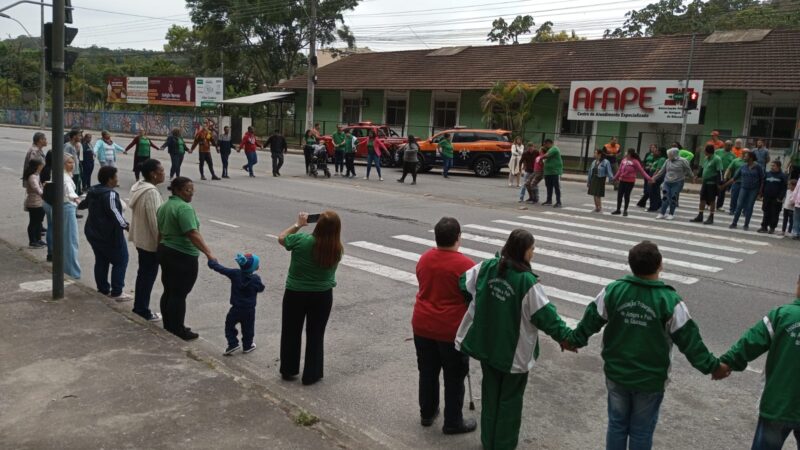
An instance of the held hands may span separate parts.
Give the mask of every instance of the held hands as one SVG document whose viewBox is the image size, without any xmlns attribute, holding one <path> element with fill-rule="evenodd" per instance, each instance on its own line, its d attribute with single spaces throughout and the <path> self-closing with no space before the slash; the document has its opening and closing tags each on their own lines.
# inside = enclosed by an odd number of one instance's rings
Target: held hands
<svg viewBox="0 0 800 450">
<path fill-rule="evenodd" d="M 571 344 L 568 340 L 563 340 L 565 341 L 560 342 L 561 351 L 563 352 L 566 350 L 574 353 L 578 353 L 578 347 L 575 346 Z"/>
<path fill-rule="evenodd" d="M 728 365 L 724 363 L 720 363 L 717 369 L 712 372 L 712 380 L 721 380 L 728 377 L 731 374 L 732 370 Z"/>
</svg>

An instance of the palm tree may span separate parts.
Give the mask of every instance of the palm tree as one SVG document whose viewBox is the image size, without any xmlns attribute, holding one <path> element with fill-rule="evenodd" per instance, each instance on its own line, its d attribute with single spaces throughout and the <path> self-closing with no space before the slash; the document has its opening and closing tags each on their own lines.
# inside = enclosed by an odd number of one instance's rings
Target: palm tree
<svg viewBox="0 0 800 450">
<path fill-rule="evenodd" d="M 555 92 L 555 87 L 548 83 L 529 83 L 517 81 L 498 81 L 480 98 L 480 104 L 483 115 L 482 120 L 489 126 L 497 125 L 501 127 L 512 131 L 519 135 L 524 136 L 527 125 L 534 113 L 534 103 L 537 96 L 544 91 Z"/>
</svg>

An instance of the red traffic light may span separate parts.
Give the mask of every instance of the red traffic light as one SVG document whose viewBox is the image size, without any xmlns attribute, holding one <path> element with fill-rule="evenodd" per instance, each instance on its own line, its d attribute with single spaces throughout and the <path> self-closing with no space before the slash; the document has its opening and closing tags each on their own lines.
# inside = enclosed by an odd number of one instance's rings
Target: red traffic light
<svg viewBox="0 0 800 450">
<path fill-rule="evenodd" d="M 692 101 L 697 101 L 699 98 L 699 92 L 695 91 L 691 91 L 689 99 Z"/>
</svg>

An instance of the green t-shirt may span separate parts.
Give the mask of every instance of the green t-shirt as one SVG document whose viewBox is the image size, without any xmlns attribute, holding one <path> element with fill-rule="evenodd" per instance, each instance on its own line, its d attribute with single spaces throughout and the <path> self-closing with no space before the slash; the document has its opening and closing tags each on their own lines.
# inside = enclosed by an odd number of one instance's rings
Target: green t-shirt
<svg viewBox="0 0 800 450">
<path fill-rule="evenodd" d="M 680 157 L 687 160 L 687 161 L 691 162 L 694 157 L 694 153 L 690 151 L 685 149 L 681 149 L 680 151 L 679 149 L 679 157 Z"/>
<path fill-rule="evenodd" d="M 735 158 L 726 169 L 726 172 L 729 172 L 729 178 L 734 177 L 736 173 L 743 164 L 744 166 L 744 160 L 740 158 Z M 739 183 L 740 181 L 738 180 L 734 183 Z"/>
<path fill-rule="evenodd" d="M 161 244 L 172 249 L 194 256 L 198 256 L 200 252 L 185 234 L 193 230 L 199 230 L 199 221 L 193 207 L 178 196 L 173 195 L 157 210 L 157 220 L 159 232 L 161 236 Z"/>
<path fill-rule="evenodd" d="M 344 146 L 344 152 L 347 153 L 351 153 L 355 152 L 356 146 L 356 140 L 354 136 L 350 135 L 345 135 Z"/>
<path fill-rule="evenodd" d="M 344 150 L 345 142 L 345 133 L 343 132 L 338 132 L 338 131 L 332 135 L 333 144 L 336 150 L 340 151 Z"/>
<path fill-rule="evenodd" d="M 145 137 L 140 137 L 137 144 L 136 152 L 136 156 L 143 157 L 149 157 L 151 153 L 150 154 L 150 149 L 151 145 L 149 139 Z"/>
<path fill-rule="evenodd" d="M 546 176 L 549 175 L 563 175 L 563 163 L 560 152 L 560 148 L 553 146 L 547 151 L 546 156 L 547 158 L 544 162 L 543 174 Z"/>
<path fill-rule="evenodd" d="M 321 292 L 329 290 L 336 286 L 335 275 L 338 264 L 330 268 L 322 268 L 315 261 L 313 255 L 313 248 L 315 244 L 315 238 L 312 234 L 296 233 L 287 236 L 285 240 L 285 248 L 292 252 L 290 265 L 286 282 L 286 289 L 301 292 Z"/>
<path fill-rule="evenodd" d="M 643 165 L 646 171 L 651 171 L 652 169 L 652 165 L 654 161 L 654 157 L 652 153 L 653 152 L 648 152 L 644 160 Z"/>
<path fill-rule="evenodd" d="M 317 143 L 317 139 L 313 136 L 309 136 L 305 138 L 306 145 L 310 145 L 309 146 L 318 144 Z"/>
<path fill-rule="evenodd" d="M 702 176 L 703 184 L 716 184 L 719 182 L 718 175 L 723 169 L 722 161 L 718 156 L 714 155 L 704 161 Z"/>
<path fill-rule="evenodd" d="M 367 147 L 368 155 L 376 155 L 374 144 L 374 140 L 369 138 L 367 140 Z"/>
<path fill-rule="evenodd" d="M 652 162 L 651 171 L 654 173 L 658 172 L 663 166 L 666 162 L 666 158 L 662 156 L 657 158 Z"/>
<path fill-rule="evenodd" d="M 453 146 L 450 140 L 446 139 L 441 139 L 438 143 L 439 148 L 441 152 L 442 156 L 452 158 L 454 154 Z"/>
<path fill-rule="evenodd" d="M 178 154 L 184 154 L 185 152 L 186 147 L 185 142 L 183 138 L 179 137 L 178 139 L 177 137 L 178 145 Z"/>
<path fill-rule="evenodd" d="M 724 149 L 720 149 L 714 152 L 715 156 L 719 157 L 722 163 L 722 167 L 725 168 L 729 167 L 732 161 L 736 159 L 736 155 L 731 151 L 725 151 Z"/>
</svg>

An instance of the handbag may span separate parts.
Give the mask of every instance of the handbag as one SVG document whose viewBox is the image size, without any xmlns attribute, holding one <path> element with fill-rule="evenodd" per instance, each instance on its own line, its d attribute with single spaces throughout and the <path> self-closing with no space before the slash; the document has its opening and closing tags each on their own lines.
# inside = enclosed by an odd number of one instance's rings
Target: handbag
<svg viewBox="0 0 800 450">
<path fill-rule="evenodd" d="M 45 203 L 52 205 L 53 203 L 55 193 L 54 190 L 54 184 L 48 180 L 43 186 L 43 191 L 42 198 Z"/>
</svg>

